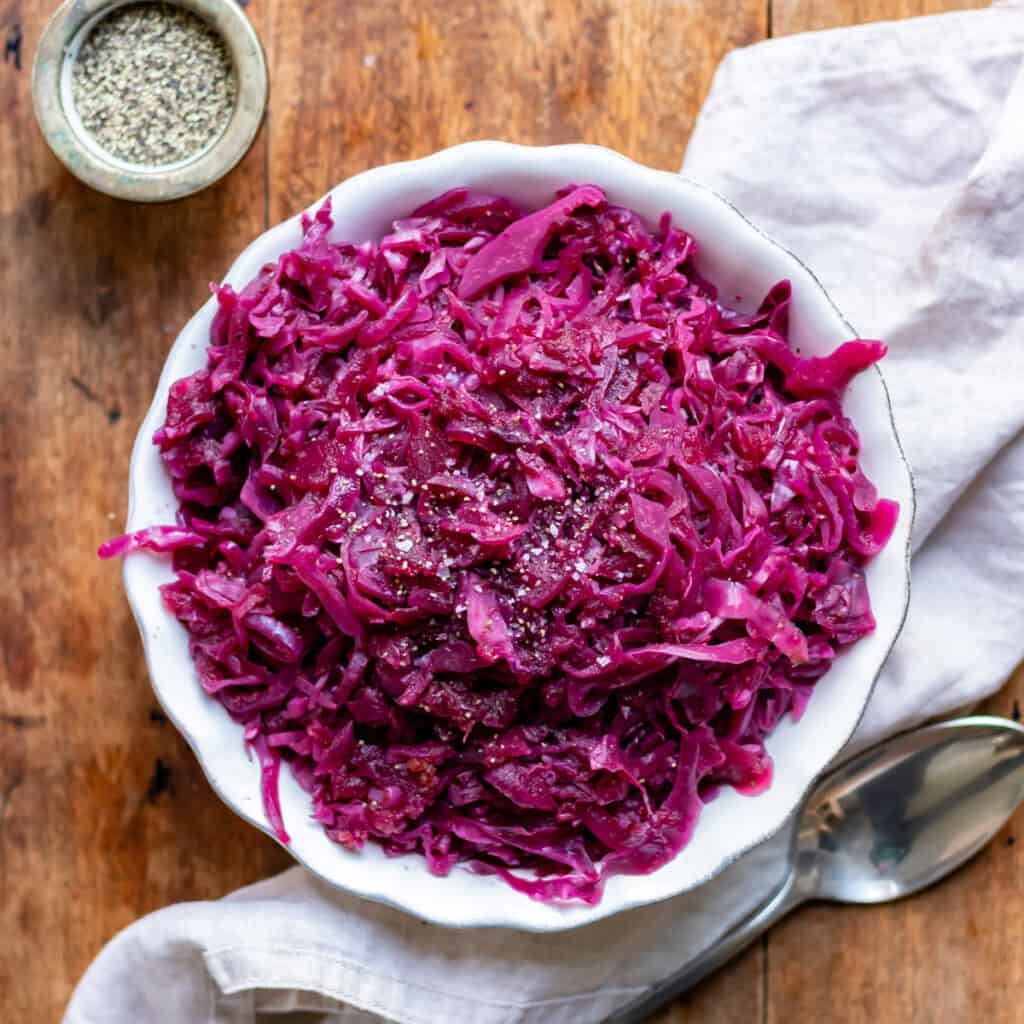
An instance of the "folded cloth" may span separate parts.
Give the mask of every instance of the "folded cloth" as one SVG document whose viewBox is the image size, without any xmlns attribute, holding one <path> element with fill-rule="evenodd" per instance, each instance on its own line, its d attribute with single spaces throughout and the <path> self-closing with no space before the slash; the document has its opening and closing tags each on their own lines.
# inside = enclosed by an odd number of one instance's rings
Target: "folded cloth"
<svg viewBox="0 0 1024 1024">
<path fill-rule="evenodd" d="M 986 10 L 798 36 L 739 50 L 725 58 L 691 139 L 684 172 L 711 185 L 810 265 L 860 333 L 887 340 L 892 351 L 883 365 L 919 493 L 910 617 L 855 739 L 857 745 L 978 699 L 1000 686 L 1024 651 L 1024 433 L 1021 243 L 1024 233 L 1024 78 L 1024 10 L 1006 3 Z M 781 838 L 762 845 L 698 891 L 563 935 L 525 935 L 497 929 L 446 930 L 334 891 L 297 867 L 220 901 L 184 904 L 151 914 L 114 937 L 83 978 L 66 1013 L 67 1024 L 194 1022 L 304 1024 L 389 1020 L 412 1024 L 585 1024 L 596 1021 L 693 957 L 774 888 L 783 869 Z"/>
</svg>

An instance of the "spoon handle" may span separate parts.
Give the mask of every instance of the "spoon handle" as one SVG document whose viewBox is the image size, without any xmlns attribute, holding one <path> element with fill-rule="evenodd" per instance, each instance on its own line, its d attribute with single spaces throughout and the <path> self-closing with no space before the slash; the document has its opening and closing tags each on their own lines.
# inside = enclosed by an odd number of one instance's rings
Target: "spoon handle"
<svg viewBox="0 0 1024 1024">
<path fill-rule="evenodd" d="M 650 991 L 605 1018 L 603 1024 L 642 1024 L 650 1015 L 695 985 L 734 957 L 765 931 L 806 899 L 796 882 L 797 872 L 791 871 L 778 890 L 763 904 L 730 930 L 682 969 L 654 986 Z"/>
</svg>

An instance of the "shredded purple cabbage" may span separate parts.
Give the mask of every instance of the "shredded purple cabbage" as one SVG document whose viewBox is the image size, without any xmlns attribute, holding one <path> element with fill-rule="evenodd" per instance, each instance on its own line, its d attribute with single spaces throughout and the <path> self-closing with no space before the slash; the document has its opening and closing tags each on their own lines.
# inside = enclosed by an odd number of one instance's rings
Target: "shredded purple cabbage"
<svg viewBox="0 0 1024 1024">
<path fill-rule="evenodd" d="M 426 203 L 376 244 L 331 243 L 329 202 L 304 223 L 304 240 L 238 292 L 219 287 L 207 367 L 171 386 L 165 422 L 155 437 L 181 507 L 177 525 L 153 528 L 103 546 L 107 556 L 141 548 L 173 552 L 177 579 L 163 588 L 165 604 L 185 626 L 203 687 L 241 724 L 263 767 L 267 817 L 287 842 L 275 790 L 281 758 L 288 761 L 330 838 L 353 850 L 372 839 L 394 854 L 417 852 L 442 876 L 460 861 L 540 900 L 597 902 L 610 874 L 650 872 L 680 853 L 704 804 L 724 785 L 754 795 L 771 782 L 765 738 L 784 714 L 798 716 L 837 652 L 874 628 L 863 569 L 892 533 L 898 507 L 879 496 L 858 465 L 859 437 L 839 405 L 845 384 L 885 353 L 881 342 L 850 341 L 827 358 L 803 359 L 786 343 L 789 282 L 777 284 L 754 316 L 728 310 L 694 268 L 695 242 L 665 216 L 655 232 L 592 185 L 564 191 L 547 209 L 525 215 L 506 199 L 457 189 Z"/>
</svg>

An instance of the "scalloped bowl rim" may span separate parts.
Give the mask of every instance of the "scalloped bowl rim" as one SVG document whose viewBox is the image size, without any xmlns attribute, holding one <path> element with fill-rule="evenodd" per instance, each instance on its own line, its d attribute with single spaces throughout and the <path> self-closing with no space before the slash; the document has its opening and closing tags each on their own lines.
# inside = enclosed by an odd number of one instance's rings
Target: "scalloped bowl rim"
<svg viewBox="0 0 1024 1024">
<path fill-rule="evenodd" d="M 446 879 L 431 875 L 420 856 L 387 857 L 374 844 L 354 853 L 335 845 L 310 816 L 310 800 L 287 769 L 281 772 L 281 801 L 293 858 L 333 886 L 449 927 L 500 926 L 541 933 L 578 927 L 625 910 L 671 898 L 707 882 L 743 854 L 778 832 L 821 772 L 840 752 L 859 722 L 880 671 L 902 627 L 908 605 L 910 537 L 914 506 L 912 478 L 899 442 L 883 375 L 876 368 L 853 381 L 843 405 L 863 437 L 862 462 L 882 493 L 901 502 L 901 515 L 890 545 L 868 566 L 868 580 L 878 629 L 839 658 L 821 682 L 799 725 L 784 719 L 767 743 L 776 767 L 772 788 L 755 799 L 727 790 L 705 807 L 691 842 L 676 859 L 649 875 L 613 877 L 598 906 L 552 906 L 531 900 L 494 877 L 480 876 L 458 866 Z M 330 191 L 336 221 L 331 237 L 359 241 L 380 236 L 389 221 L 448 188 L 461 185 L 494 190 L 535 208 L 564 184 L 590 182 L 605 188 L 613 202 L 632 207 L 653 222 L 664 209 L 698 239 L 698 266 L 717 284 L 723 298 L 749 309 L 775 281 L 787 277 L 793 282 L 792 342 L 816 355 L 855 335 L 813 274 L 793 255 L 766 236 L 712 189 L 679 175 L 644 167 L 612 151 L 589 145 L 528 147 L 499 142 L 472 142 L 413 161 L 380 166 L 350 178 Z M 274 838 L 261 803 L 258 764 L 245 752 L 241 728 L 201 688 L 189 654 L 185 630 L 161 604 L 157 587 L 172 577 L 169 558 L 138 553 L 124 558 L 125 589 L 143 640 L 150 677 L 159 702 L 192 749 L 212 787 L 232 811 Z M 176 504 L 151 435 L 162 422 L 170 383 L 202 366 L 215 300 L 211 298 L 186 324 L 168 354 L 154 398 L 136 438 L 131 461 L 128 530 L 174 520 Z M 223 280 L 237 286 L 249 280 L 261 266 L 299 243 L 300 214 L 262 233 L 235 261 Z"/>
</svg>

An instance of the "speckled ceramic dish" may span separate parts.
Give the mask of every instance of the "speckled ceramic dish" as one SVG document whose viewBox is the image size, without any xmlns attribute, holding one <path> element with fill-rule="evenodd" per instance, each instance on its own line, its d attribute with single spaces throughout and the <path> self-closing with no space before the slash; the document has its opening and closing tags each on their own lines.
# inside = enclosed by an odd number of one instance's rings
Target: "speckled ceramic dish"
<svg viewBox="0 0 1024 1024">
<path fill-rule="evenodd" d="M 902 626 L 909 596 L 908 553 L 914 502 L 910 474 L 898 441 L 883 376 L 874 368 L 853 380 L 844 403 L 862 438 L 861 464 L 884 496 L 898 500 L 902 511 L 891 542 L 869 565 L 866 575 L 879 628 L 840 656 L 819 684 L 800 723 L 784 719 L 766 744 L 775 762 L 774 783 L 766 793 L 750 798 L 727 788 L 704 809 L 691 841 L 677 858 L 649 875 L 612 877 L 599 905 L 556 907 L 532 901 L 498 879 L 455 868 L 447 878 L 434 877 L 420 856 L 388 857 L 374 844 L 355 854 L 333 843 L 312 816 L 310 799 L 286 769 L 281 774 L 281 803 L 294 857 L 330 884 L 447 926 L 504 926 L 539 932 L 573 928 L 626 909 L 665 899 L 699 886 L 743 853 L 779 830 L 818 774 L 843 747 L 859 721 L 880 670 Z M 754 308 L 772 284 L 789 277 L 793 286 L 791 334 L 794 345 L 807 355 L 823 355 L 855 335 L 807 268 L 745 220 L 732 206 L 708 189 L 676 175 L 648 169 L 610 151 L 585 145 L 533 148 L 480 141 L 450 149 L 418 161 L 381 167 L 353 177 L 332 190 L 334 238 L 355 241 L 380 238 L 392 221 L 445 190 L 464 185 L 504 195 L 535 209 L 568 183 L 594 183 L 605 189 L 611 202 L 630 207 L 653 223 L 665 211 L 700 243 L 699 270 L 746 309 Z M 195 751 L 213 787 L 232 809 L 270 835 L 261 800 L 259 766 L 245 754 L 241 728 L 201 687 L 189 654 L 187 632 L 162 605 L 158 587 L 173 578 L 169 559 L 137 553 L 125 559 L 124 574 L 128 597 L 142 633 L 154 688 L 165 709 Z M 169 385 L 206 364 L 209 327 L 216 307 L 212 298 L 185 327 L 169 354 L 152 405 L 138 435 L 131 464 L 129 530 L 174 522 L 177 501 L 151 436 L 164 419 Z M 225 278 L 238 289 L 265 264 L 300 244 L 298 216 L 266 232 L 241 254 Z"/>
</svg>

